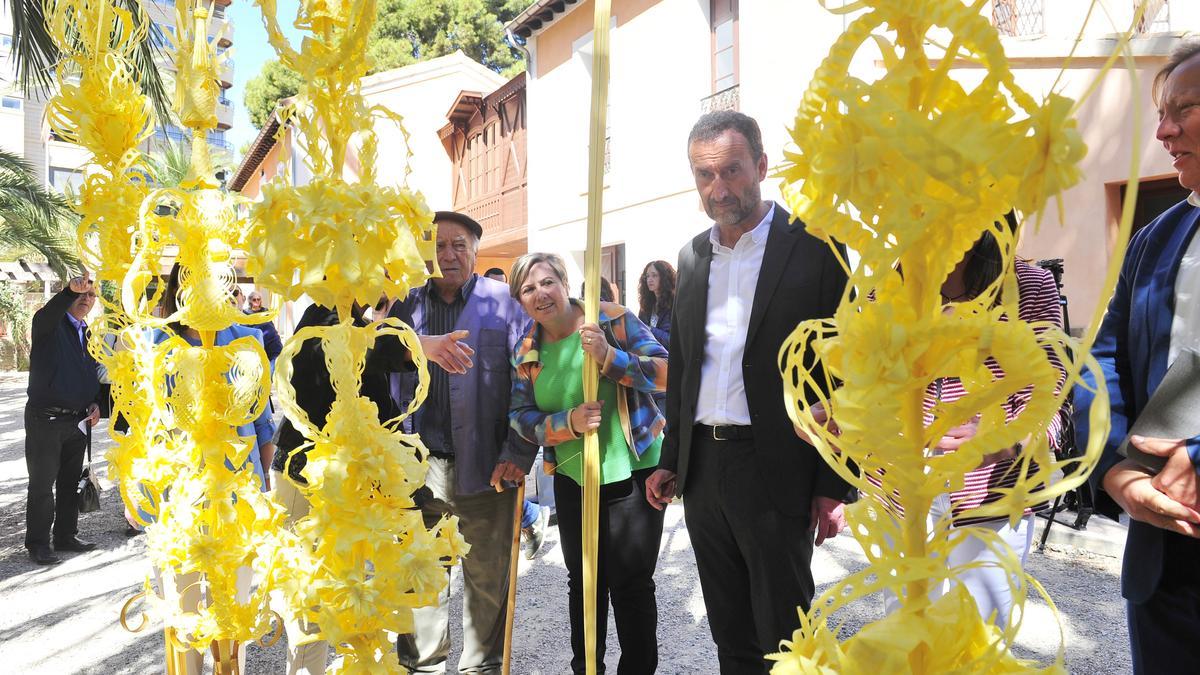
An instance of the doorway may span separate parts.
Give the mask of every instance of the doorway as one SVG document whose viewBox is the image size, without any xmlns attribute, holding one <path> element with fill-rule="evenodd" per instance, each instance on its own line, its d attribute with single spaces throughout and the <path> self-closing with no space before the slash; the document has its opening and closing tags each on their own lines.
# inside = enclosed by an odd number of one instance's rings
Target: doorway
<svg viewBox="0 0 1200 675">
<path fill-rule="evenodd" d="M 601 275 L 613 283 L 616 288 L 616 296 L 615 300 L 618 304 L 626 305 L 626 284 L 625 245 L 622 243 L 603 247 L 601 253 Z"/>
<path fill-rule="evenodd" d="M 1190 191 L 1180 185 L 1176 176 L 1147 179 L 1139 182 L 1137 188 L 1137 198 L 1131 231 L 1131 236 L 1156 218 L 1168 209 L 1188 197 Z M 1122 184 L 1120 188 L 1120 203 L 1123 207 L 1128 184 Z"/>
</svg>

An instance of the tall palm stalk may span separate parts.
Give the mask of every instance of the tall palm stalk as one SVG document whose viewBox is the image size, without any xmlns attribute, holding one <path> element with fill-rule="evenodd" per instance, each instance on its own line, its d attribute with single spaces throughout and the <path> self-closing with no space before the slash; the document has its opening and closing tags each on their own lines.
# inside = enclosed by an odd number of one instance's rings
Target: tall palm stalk
<svg viewBox="0 0 1200 675">
<path fill-rule="evenodd" d="M 76 250 L 76 242 L 73 232 L 77 217 L 65 197 L 43 187 L 34 174 L 32 169 L 19 155 L 0 149 L 0 247 L 19 254 L 30 250 L 41 254 L 62 280 L 70 278 L 81 266 Z"/>
</svg>

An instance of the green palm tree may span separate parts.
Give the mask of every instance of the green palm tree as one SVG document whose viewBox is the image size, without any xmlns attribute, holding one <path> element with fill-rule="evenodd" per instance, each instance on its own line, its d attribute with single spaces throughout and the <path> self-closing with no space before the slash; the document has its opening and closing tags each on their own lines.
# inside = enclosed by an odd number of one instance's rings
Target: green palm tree
<svg viewBox="0 0 1200 675">
<path fill-rule="evenodd" d="M 191 153 L 191 144 L 185 140 L 180 142 L 166 142 L 158 145 L 158 150 L 148 157 L 147 166 L 150 177 L 158 187 L 171 188 L 178 187 L 187 175 L 190 167 Z"/>
<path fill-rule="evenodd" d="M 45 23 L 44 0 L 3 0 L 7 3 L 12 21 L 12 55 L 20 88 L 28 94 L 36 92 L 49 93 L 52 89 L 55 65 L 60 59 L 60 51 L 51 38 Z M 170 99 L 154 60 L 160 51 L 155 43 L 162 44 L 161 31 L 152 24 L 148 35 L 134 55 L 134 65 L 139 73 L 143 92 L 150 97 L 160 120 L 171 120 Z M 141 12 L 139 0 L 114 0 L 130 11 L 136 23 L 146 19 Z"/>
<path fill-rule="evenodd" d="M 42 255 L 62 280 L 69 278 L 82 267 L 76 251 L 76 241 L 73 230 L 77 217 L 64 196 L 48 190 L 40 184 L 29 165 L 19 155 L 0 149 L 0 247 L 13 256 L 35 252 Z"/>
<path fill-rule="evenodd" d="M 190 173 L 192 156 L 192 141 L 184 140 L 182 141 L 156 144 L 156 150 L 147 159 L 148 174 L 156 186 L 166 188 L 177 188 Z M 214 171 L 224 170 L 228 176 L 235 166 L 228 152 L 210 147 L 210 160 Z"/>
</svg>

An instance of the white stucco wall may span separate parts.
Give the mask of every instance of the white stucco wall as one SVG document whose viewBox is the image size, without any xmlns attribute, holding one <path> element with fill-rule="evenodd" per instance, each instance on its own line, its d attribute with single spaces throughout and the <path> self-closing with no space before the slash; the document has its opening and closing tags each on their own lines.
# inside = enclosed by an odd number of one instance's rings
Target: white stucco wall
<svg viewBox="0 0 1200 675">
<path fill-rule="evenodd" d="M 626 244 L 627 300 L 634 303 L 636 275 L 653 258 L 674 261 L 680 245 L 705 226 L 686 160 L 686 136 L 700 112 L 701 99 L 710 94 L 708 15 L 692 0 L 665 0 L 622 24 L 622 2 L 613 2 L 618 26 L 611 35 L 609 127 L 611 159 L 604 195 L 604 245 Z M 567 257 L 574 290 L 582 279 L 581 269 L 587 205 L 587 152 L 590 117 L 590 81 L 584 56 L 575 53 L 569 61 L 527 84 L 529 116 L 529 249 L 555 251 Z M 589 5 L 575 11 L 588 11 Z"/>
<path fill-rule="evenodd" d="M 1027 227 L 1018 254 L 1034 259 L 1064 258 L 1064 292 L 1068 296 L 1071 322 L 1076 329 L 1086 325 L 1095 309 L 1108 302 L 1101 289 L 1104 272 L 1110 260 L 1116 213 L 1106 199 L 1106 185 L 1128 181 L 1135 146 L 1140 143 L 1138 177 L 1146 178 L 1175 174 L 1170 159 L 1154 136 L 1157 118 L 1150 96 L 1151 81 L 1164 58 L 1139 58 L 1136 87 L 1125 70 L 1110 71 L 1092 96 L 1081 105 L 1076 117 L 1088 151 L 1080 166 L 1084 178 L 1079 184 L 1063 193 L 1061 214 L 1054 201 L 1047 205 L 1039 228 Z M 1015 70 L 1017 81 L 1031 93 L 1040 98 L 1049 90 L 1058 73 L 1056 68 L 1020 68 Z M 1101 72 L 1095 67 L 1075 69 L 1060 82 L 1060 93 L 1077 99 Z M 1134 128 L 1134 108 L 1140 109 L 1140 124 Z"/>
<path fill-rule="evenodd" d="M 23 110 L 0 109 L 0 148 L 24 156 L 24 115 Z"/>
<path fill-rule="evenodd" d="M 613 11 L 619 23 L 612 37 L 613 60 L 610 100 L 612 164 L 606 179 L 603 244 L 626 243 L 627 300 L 634 304 L 633 284 L 647 261 L 659 258 L 674 261 L 679 247 L 709 224 L 694 193 L 685 153 L 686 135 L 699 114 L 699 100 L 711 94 L 708 2 L 666 0 L 656 3 L 614 0 Z M 1172 2 L 1169 31 L 1136 39 L 1138 81 L 1135 87 L 1122 67 L 1109 72 L 1076 117 L 1090 152 L 1081 164 L 1084 180 L 1062 196 L 1062 218 L 1054 202 L 1047 209 L 1039 231 L 1029 228 L 1018 253 L 1033 259 L 1064 258 L 1073 325 L 1081 328 L 1104 301 L 1100 286 L 1110 254 L 1113 219 L 1108 186 L 1128 180 L 1135 138 L 1142 140 L 1140 177 L 1148 178 L 1174 174 L 1154 135 L 1155 117 L 1149 98 L 1150 79 L 1187 28 L 1200 29 L 1200 2 Z M 529 83 L 529 250 L 548 250 L 567 256 L 576 289 L 580 278 L 586 214 L 587 131 L 590 93 L 587 69 L 580 55 L 549 69 L 538 65 L 539 50 L 561 52 L 564 39 L 578 42 L 584 13 L 591 14 L 591 3 L 582 3 L 529 40 L 538 76 Z M 770 165 L 779 164 L 797 106 L 811 76 L 844 26 L 854 18 L 825 13 L 816 2 L 756 0 L 739 5 L 739 110 L 759 120 Z M 1047 0 L 1046 37 L 1002 38 L 1019 84 L 1040 100 L 1052 89 L 1091 0 Z M 1079 98 L 1100 73 L 1099 67 L 1112 45 L 1113 24 L 1101 15 L 1086 27 L 1073 69 L 1062 76 L 1057 91 Z M 869 43 L 850 69 L 857 76 L 869 79 L 879 76 L 877 51 Z M 979 69 L 955 68 L 951 75 L 969 85 L 980 80 Z M 622 24 L 621 6 L 630 3 L 654 5 Z M 778 198 L 778 179 L 768 178 L 763 185 L 764 198 Z M 1117 25 L 1127 25 L 1132 15 L 1123 6 L 1115 16 Z M 1137 129 L 1132 126 L 1135 106 L 1143 114 Z M 573 23 L 574 36 L 560 28 Z"/>
<path fill-rule="evenodd" d="M 458 53 L 426 62 L 378 74 L 365 79 L 363 89 L 369 105 L 380 105 L 402 116 L 409 135 L 409 146 L 414 154 L 409 163 L 412 172 L 407 179 L 408 186 L 422 192 L 432 210 L 449 209 L 452 202 L 452 164 L 436 132 L 447 124 L 447 113 L 461 91 L 474 91 L 487 94 L 506 82 L 505 78 Z M 376 164 L 379 183 L 400 185 L 403 181 L 406 150 L 402 133 L 395 125 L 383 118 L 374 125 L 379 138 L 379 156 Z"/>
</svg>

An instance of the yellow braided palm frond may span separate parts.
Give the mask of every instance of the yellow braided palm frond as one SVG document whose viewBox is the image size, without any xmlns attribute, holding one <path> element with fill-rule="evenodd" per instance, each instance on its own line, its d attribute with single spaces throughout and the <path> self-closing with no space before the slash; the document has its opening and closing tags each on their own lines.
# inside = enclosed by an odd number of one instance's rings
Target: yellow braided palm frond
<svg viewBox="0 0 1200 675">
<path fill-rule="evenodd" d="M 129 432 L 118 436 L 109 458 L 126 504 L 148 528 L 148 553 L 166 581 L 147 581 L 148 602 L 169 627 L 168 651 L 190 647 L 205 650 L 213 641 L 250 640 L 267 631 L 267 585 L 260 585 L 247 602 L 236 594 L 239 569 L 256 568 L 260 577 L 268 577 L 274 561 L 261 553 L 279 549 L 272 541 L 282 529 L 282 509 L 267 499 L 247 461 L 255 441 L 239 436 L 236 429 L 253 421 L 266 406 L 270 370 L 259 341 L 246 337 L 216 348 L 214 333 L 236 323 L 260 323 L 274 314 L 246 317 L 229 303 L 233 250 L 243 245 L 248 225 L 236 215 L 236 200 L 216 190 L 203 136 L 214 125 L 219 61 L 207 36 L 209 10 L 202 1 L 177 1 L 176 112 L 195 138 L 190 175 L 178 189 L 151 189 L 141 148 L 154 126 L 149 100 L 141 94 L 131 56 L 146 35 L 148 20 L 135 29 L 130 13 L 106 0 L 49 0 L 46 6 L 49 31 L 64 56 L 57 68 L 59 92 L 48 106 L 48 120 L 56 134 L 89 150 L 93 158 L 78 198 L 80 248 L 97 279 L 120 283 L 120 302 L 105 302 L 105 316 L 97 325 L 88 348 L 110 372 L 116 412 L 129 422 Z M 162 260 L 172 253 L 182 268 L 178 310 L 166 318 L 153 315 L 163 295 Z M 201 334 L 198 348 L 176 337 L 155 345 L 149 329 L 178 321 Z M 184 602 L 172 579 L 199 578 L 190 590 L 202 590 L 202 603 Z"/>
<path fill-rule="evenodd" d="M 966 514 L 1020 519 L 1027 509 L 1079 485 L 1099 457 L 1099 433 L 1080 459 L 1059 462 L 1050 449 L 1046 431 L 1070 388 L 1096 362 L 1060 329 L 1020 321 L 1013 259 L 1017 236 L 998 223 L 1009 209 L 1038 214 L 1049 200 L 1081 179 L 1076 165 L 1086 151 L 1070 113 L 1074 102 L 1054 94 L 1038 103 L 1015 83 L 995 30 L 977 8 L 956 0 L 862 0 L 844 9 L 861 12 L 837 40 L 815 74 L 797 112 L 782 177 L 785 199 L 810 232 L 858 251 L 862 257 L 833 320 L 802 322 L 779 353 L 793 422 L 814 440 L 818 452 L 865 497 L 847 509 L 851 529 L 871 565 L 818 597 L 777 659 L 773 673 L 873 673 L 1064 672 L 1062 647 L 1055 662 L 1043 668 L 1010 655 L 1029 587 L 1041 590 L 994 531 L 953 526 L 950 518 L 926 527 L 931 501 L 939 495 L 963 487 L 964 474 L 993 452 L 1033 438 L 1012 467 L 1017 482 L 1000 499 Z M 931 603 L 927 590 L 972 568 L 945 568 L 946 555 L 968 534 L 979 538 L 997 555 L 1009 581 L 1015 605 L 1003 631 L 980 618 L 971 596 L 961 587 Z M 997 239 L 1004 259 L 1002 276 L 974 300 L 945 306 L 939 292 L 947 275 L 985 231 Z M 901 609 L 842 640 L 829 620 L 837 609 L 882 589 L 896 593 Z M 924 424 L 926 387 L 944 377 L 960 377 L 967 396 L 933 407 L 933 424 Z M 886 72 L 872 83 L 850 75 L 850 61 L 868 44 L 879 48 Z M 933 452 L 943 433 L 979 414 L 978 434 L 954 453 Z M 970 89 L 947 76 L 954 59 L 968 59 L 985 69 L 979 84 Z M 1021 415 L 1007 421 L 1004 404 L 1013 393 L 1029 388 L 1032 393 Z M 932 31 L 950 35 L 946 53 L 931 61 L 926 40 Z M 811 407 L 819 401 L 835 417 L 837 435 L 816 422 Z M 1091 413 L 1101 423 L 1107 400 L 1099 394 Z M 985 363 L 992 358 L 1005 375 L 997 380 Z M 818 353 L 815 365 L 803 358 L 808 344 Z M 1066 383 L 1050 359 L 1053 355 L 1066 367 Z"/>
<path fill-rule="evenodd" d="M 421 195 L 401 185 L 379 185 L 375 168 L 379 140 L 374 127 L 381 118 L 395 123 L 408 143 L 400 116 L 366 104 L 359 82 L 372 66 L 365 46 L 377 16 L 375 0 L 302 0 L 294 26 L 305 33 L 300 51 L 293 49 L 280 31 L 275 0 L 259 0 L 269 40 L 284 64 L 299 74 L 303 84 L 291 104 L 279 111 L 285 153 L 295 148 L 312 178 L 297 186 L 285 174 L 263 188 L 261 201 L 252 206 L 248 268 L 260 285 L 288 300 L 307 295 L 321 305 L 337 310 L 343 324 L 302 329 L 286 345 L 276 364 L 281 409 L 307 440 L 303 491 L 311 504 L 310 514 L 295 524 L 293 536 L 280 541 L 275 580 L 294 614 L 319 627 L 321 637 L 338 646 L 342 672 L 395 672 L 399 667 L 387 632 L 412 632 L 412 608 L 433 603 L 446 583 L 445 568 L 468 550 L 451 518 L 428 530 L 411 498 L 427 472 L 420 438 L 400 432 L 398 423 L 423 401 L 428 382 L 420 345 L 411 329 L 393 320 L 356 329 L 349 320 L 353 306 L 373 306 L 382 294 L 399 299 L 437 273 L 433 216 Z M 398 337 L 411 353 L 421 378 L 413 404 L 397 418 L 381 425 L 376 404 L 358 394 L 368 348 L 384 337 Z M 318 429 L 296 403 L 290 386 L 291 358 L 304 340 L 320 340 L 336 397 L 323 426 Z M 358 165 L 350 168 L 351 151 L 357 151 Z"/>
<path fill-rule="evenodd" d="M 383 665 L 397 666 L 389 634 L 412 632 L 412 608 L 433 604 L 448 580 L 444 567 L 470 550 L 457 530 L 457 518 L 447 518 L 428 530 L 411 496 L 424 482 L 427 451 L 418 437 L 392 427 L 401 417 L 382 426 L 376 404 L 359 394 L 367 353 L 380 337 L 395 336 L 413 353 L 420 380 L 414 408 L 424 397 L 429 375 L 414 331 L 405 325 L 393 319 L 359 328 L 348 321 L 329 327 L 307 327 L 297 332 L 277 359 L 279 406 L 310 442 L 302 475 L 308 483 L 300 487 L 312 505 L 309 515 L 294 524 L 295 539 L 285 539 L 272 582 L 281 589 L 296 617 L 320 626 L 321 635 L 345 654 L 344 672 L 372 672 Z M 319 340 L 337 396 L 322 427 L 316 428 L 296 402 L 290 382 L 293 357 L 306 340 Z M 384 654 L 385 663 L 377 663 L 377 654 Z"/>
</svg>

